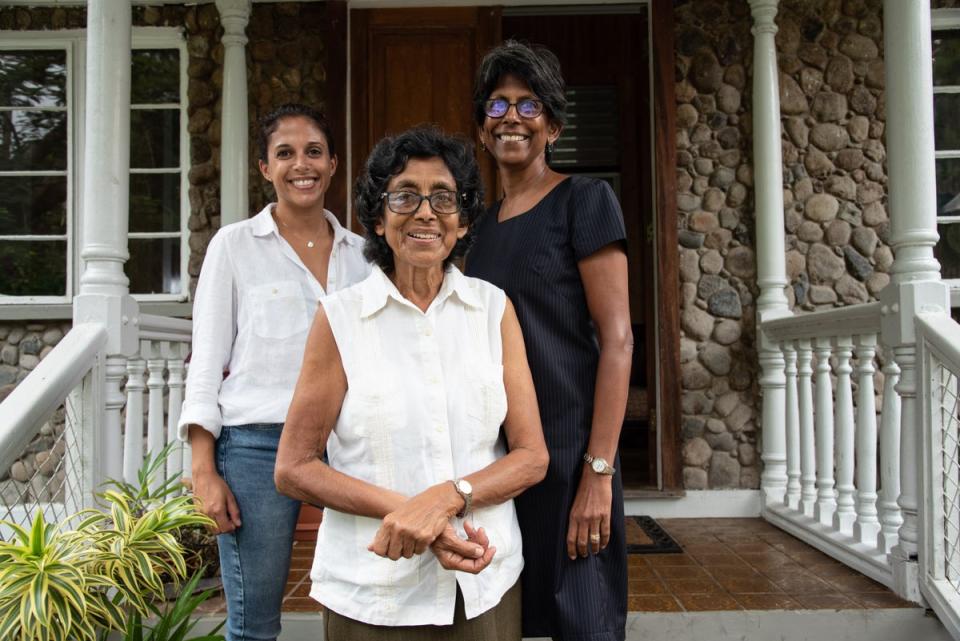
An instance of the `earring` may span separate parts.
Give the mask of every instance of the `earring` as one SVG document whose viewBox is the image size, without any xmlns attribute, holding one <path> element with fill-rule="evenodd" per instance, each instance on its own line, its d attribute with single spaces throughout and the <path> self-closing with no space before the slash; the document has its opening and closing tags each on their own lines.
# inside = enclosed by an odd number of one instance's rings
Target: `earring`
<svg viewBox="0 0 960 641">
<path fill-rule="evenodd" d="M 546 153 L 550 155 L 552 155 L 554 151 L 554 143 L 552 142 L 548 142 L 546 146 Z"/>
<path fill-rule="evenodd" d="M 487 150 L 487 149 L 483 140 L 481 140 L 480 143 L 480 147 L 481 151 L 486 152 Z"/>
</svg>

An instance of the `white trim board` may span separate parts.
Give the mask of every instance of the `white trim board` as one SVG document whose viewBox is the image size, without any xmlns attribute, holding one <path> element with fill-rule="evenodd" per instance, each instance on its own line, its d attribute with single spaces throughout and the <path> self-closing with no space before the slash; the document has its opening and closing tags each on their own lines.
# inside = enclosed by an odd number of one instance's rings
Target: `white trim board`
<svg viewBox="0 0 960 641">
<path fill-rule="evenodd" d="M 748 518 L 759 517 L 761 512 L 761 496 L 759 490 L 698 490 L 688 491 L 681 497 L 629 499 L 624 500 L 625 514 L 636 516 L 644 515 L 656 518 Z"/>
</svg>

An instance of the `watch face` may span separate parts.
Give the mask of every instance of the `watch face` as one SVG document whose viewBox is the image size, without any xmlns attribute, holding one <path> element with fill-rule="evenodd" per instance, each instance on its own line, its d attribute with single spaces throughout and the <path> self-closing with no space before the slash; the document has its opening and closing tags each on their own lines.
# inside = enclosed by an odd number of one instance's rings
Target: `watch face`
<svg viewBox="0 0 960 641">
<path fill-rule="evenodd" d="M 465 494 L 472 494 L 472 486 L 468 480 L 464 479 L 458 480 L 458 486 L 461 491 Z"/>
<path fill-rule="evenodd" d="M 595 458 L 591 464 L 593 470 L 598 473 L 602 473 L 606 467 L 605 462 L 599 458 Z"/>
</svg>

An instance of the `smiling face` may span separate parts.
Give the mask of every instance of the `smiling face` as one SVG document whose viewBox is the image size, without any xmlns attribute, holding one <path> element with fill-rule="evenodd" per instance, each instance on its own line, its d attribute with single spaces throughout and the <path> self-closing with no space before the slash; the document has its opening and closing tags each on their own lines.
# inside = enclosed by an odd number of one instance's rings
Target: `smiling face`
<svg viewBox="0 0 960 641">
<path fill-rule="evenodd" d="M 313 120 L 303 116 L 292 116 L 280 119 L 274 132 L 270 135 L 267 153 L 267 162 L 259 161 L 259 167 L 264 177 L 273 184 L 277 195 L 278 206 L 292 210 L 310 210 L 317 207 L 322 209 L 325 195 L 336 169 L 337 158 L 330 155 L 328 143 L 325 135 Z"/>
<path fill-rule="evenodd" d="M 536 118 L 523 118 L 519 115 L 516 106 L 511 106 L 501 118 L 486 117 L 480 129 L 480 139 L 500 165 L 526 167 L 537 159 L 542 158 L 547 144 L 555 142 L 560 135 L 561 127 L 550 120 L 546 109 Z M 503 98 L 509 103 L 516 103 L 525 99 L 540 99 L 523 79 L 513 74 L 507 74 L 501 78 L 499 83 L 487 99 Z"/>
<path fill-rule="evenodd" d="M 432 209 L 425 198 L 413 214 L 398 214 L 389 209 L 384 198 L 381 222 L 376 225 L 375 232 L 384 238 L 393 252 L 395 271 L 412 268 L 421 269 L 442 269 L 443 262 L 457 243 L 467 232 L 467 226 L 461 225 L 460 214 L 437 215 Z M 457 185 L 449 169 L 440 157 L 425 158 L 411 158 L 401 172 L 391 178 L 386 188 L 387 192 L 405 191 L 422 195 L 429 195 L 438 191 L 457 191 Z"/>
</svg>

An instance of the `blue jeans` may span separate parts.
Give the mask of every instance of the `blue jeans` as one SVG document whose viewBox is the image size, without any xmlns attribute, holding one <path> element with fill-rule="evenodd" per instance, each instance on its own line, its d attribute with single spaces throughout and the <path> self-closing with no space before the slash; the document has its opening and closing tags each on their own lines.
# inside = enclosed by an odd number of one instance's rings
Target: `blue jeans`
<svg viewBox="0 0 960 641">
<path fill-rule="evenodd" d="M 226 630 L 227 641 L 274 641 L 280 633 L 281 606 L 289 570 L 293 537 L 301 503 L 278 493 L 274 483 L 274 468 L 282 424 L 251 424 L 236 426 L 224 426 L 216 444 L 215 456 L 218 473 L 223 477 L 238 502 L 242 526 L 235 531 L 218 537 L 221 572 L 228 612 Z"/>
</svg>

